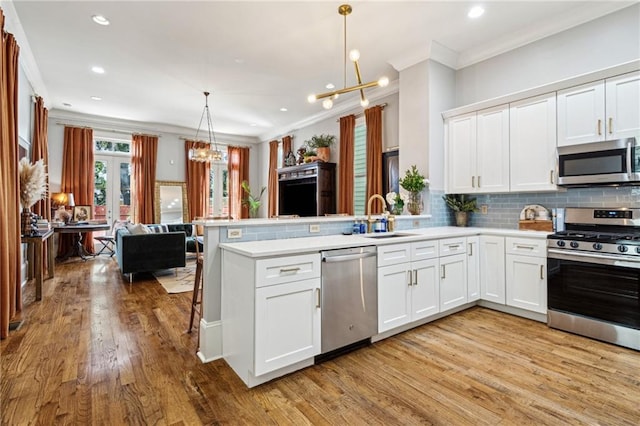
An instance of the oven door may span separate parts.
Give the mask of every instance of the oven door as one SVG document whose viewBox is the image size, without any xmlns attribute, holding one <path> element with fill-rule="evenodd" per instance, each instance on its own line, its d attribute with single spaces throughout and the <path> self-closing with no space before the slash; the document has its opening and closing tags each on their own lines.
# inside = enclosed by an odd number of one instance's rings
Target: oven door
<svg viewBox="0 0 640 426">
<path fill-rule="evenodd" d="M 616 140 L 558 148 L 558 184 L 563 186 L 598 184 L 632 184 L 640 182 L 640 150 L 634 138 Z"/>
<path fill-rule="evenodd" d="M 589 318 L 640 330 L 640 258 L 632 259 L 621 256 L 596 253 L 578 253 L 548 248 L 548 309 Z"/>
</svg>

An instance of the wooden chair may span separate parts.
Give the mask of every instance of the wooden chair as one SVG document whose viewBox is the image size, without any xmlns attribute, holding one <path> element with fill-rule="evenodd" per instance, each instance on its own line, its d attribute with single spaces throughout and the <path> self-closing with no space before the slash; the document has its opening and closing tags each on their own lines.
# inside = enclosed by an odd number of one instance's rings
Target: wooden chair
<svg viewBox="0 0 640 426">
<path fill-rule="evenodd" d="M 198 233 L 196 232 L 195 240 L 196 260 L 196 268 L 191 307 L 189 326 L 187 332 L 191 333 L 193 326 L 195 314 L 198 313 L 200 319 L 202 316 L 202 308 L 203 284 L 204 278 L 203 274 L 204 262 L 204 254 L 199 249 Z"/>
</svg>

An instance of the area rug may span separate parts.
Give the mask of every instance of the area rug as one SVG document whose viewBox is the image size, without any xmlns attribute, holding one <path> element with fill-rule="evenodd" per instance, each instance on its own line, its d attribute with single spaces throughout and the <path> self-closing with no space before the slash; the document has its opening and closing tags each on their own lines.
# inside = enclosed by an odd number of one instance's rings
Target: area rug
<svg viewBox="0 0 640 426">
<path fill-rule="evenodd" d="M 192 291 L 194 286 L 196 265 L 195 261 L 189 261 L 188 259 L 186 266 L 182 267 L 158 271 L 154 272 L 153 274 L 156 279 L 168 293 L 178 293 Z"/>
</svg>

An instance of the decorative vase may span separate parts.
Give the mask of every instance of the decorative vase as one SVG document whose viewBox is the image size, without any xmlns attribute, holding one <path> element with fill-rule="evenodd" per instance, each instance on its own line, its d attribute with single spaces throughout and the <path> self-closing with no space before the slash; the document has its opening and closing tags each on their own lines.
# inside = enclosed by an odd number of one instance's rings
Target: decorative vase
<svg viewBox="0 0 640 426">
<path fill-rule="evenodd" d="M 402 215 L 404 206 L 397 203 L 392 206 L 391 213 L 396 216 L 401 215 Z"/>
<path fill-rule="evenodd" d="M 456 226 L 462 227 L 466 227 L 468 224 L 469 216 L 469 212 L 460 211 L 456 211 L 458 212 L 455 212 L 456 222 Z"/>
<path fill-rule="evenodd" d="M 423 210 L 423 205 L 422 196 L 420 192 L 409 192 L 409 198 L 407 202 L 407 209 L 411 215 L 420 215 Z"/>
<path fill-rule="evenodd" d="M 330 158 L 330 148 L 328 147 L 320 147 L 316 149 L 317 156 L 318 158 L 319 159 L 325 162 L 328 162 Z"/>
<path fill-rule="evenodd" d="M 21 234 L 25 236 L 27 236 L 31 235 L 32 229 L 32 223 L 33 223 L 31 210 L 27 208 L 23 208 L 22 212 L 21 213 Z"/>
</svg>

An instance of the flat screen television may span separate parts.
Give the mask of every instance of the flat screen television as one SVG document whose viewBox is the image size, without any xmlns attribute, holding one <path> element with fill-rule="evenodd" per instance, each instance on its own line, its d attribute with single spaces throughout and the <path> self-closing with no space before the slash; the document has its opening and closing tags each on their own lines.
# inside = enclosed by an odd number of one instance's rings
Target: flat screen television
<svg viewBox="0 0 640 426">
<path fill-rule="evenodd" d="M 280 199 L 278 215 L 298 215 L 302 217 L 317 216 L 317 178 L 311 178 L 298 179 L 287 181 L 279 181 L 279 197 Z"/>
</svg>

